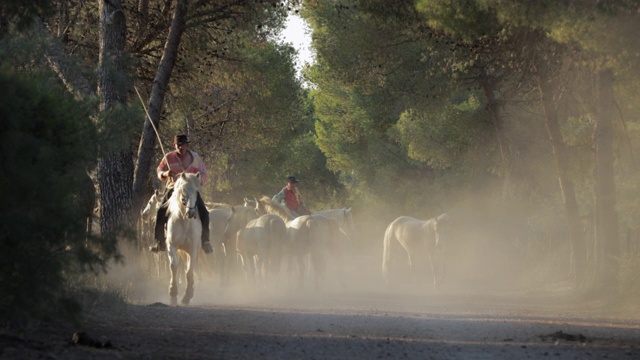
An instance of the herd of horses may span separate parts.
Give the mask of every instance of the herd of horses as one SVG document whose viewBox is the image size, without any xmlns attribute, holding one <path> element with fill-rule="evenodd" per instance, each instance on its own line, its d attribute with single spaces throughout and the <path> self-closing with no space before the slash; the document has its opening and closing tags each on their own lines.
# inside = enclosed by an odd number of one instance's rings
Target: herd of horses
<svg viewBox="0 0 640 360">
<path fill-rule="evenodd" d="M 289 273 L 294 274 L 297 286 L 302 287 L 305 280 L 313 275 L 315 289 L 321 286 L 327 270 L 327 261 L 331 260 L 340 274 L 344 265 L 344 244 L 355 232 L 351 209 L 337 209 L 318 211 L 308 215 L 294 217 L 285 206 L 264 195 L 261 199 L 244 199 L 244 205 L 208 204 L 209 212 L 210 240 L 214 249 L 214 255 L 223 285 L 228 283 L 234 269 L 241 268 L 246 280 L 255 283 L 266 283 L 278 281 L 282 267 L 286 265 Z M 172 305 L 177 305 L 178 265 L 183 261 L 186 289 L 181 302 L 187 306 L 194 295 L 194 272 L 200 259 L 206 256 L 201 251 L 201 221 L 197 219 L 196 200 L 200 182 L 197 174 L 183 174 L 176 180 L 172 196 L 166 201 L 168 220 L 166 230 L 167 251 L 170 268 L 170 280 L 169 293 Z M 382 264 L 383 279 L 388 282 L 393 251 L 403 250 L 407 257 L 410 275 L 420 279 L 415 262 L 419 254 L 426 254 L 430 262 L 434 285 L 438 285 L 444 278 L 443 243 L 446 243 L 448 216 L 444 214 L 428 220 L 421 220 L 403 215 L 389 224 L 384 235 Z M 144 221 L 153 226 L 153 216 L 160 205 L 160 194 L 155 191 L 142 213 Z M 436 258 L 440 258 L 441 268 L 436 266 Z"/>
</svg>

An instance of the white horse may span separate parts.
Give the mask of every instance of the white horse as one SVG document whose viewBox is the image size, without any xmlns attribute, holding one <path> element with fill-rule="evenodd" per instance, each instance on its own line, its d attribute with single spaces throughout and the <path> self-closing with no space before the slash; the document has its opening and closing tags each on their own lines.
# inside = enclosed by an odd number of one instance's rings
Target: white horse
<svg viewBox="0 0 640 360">
<path fill-rule="evenodd" d="M 283 248 L 287 240 L 287 232 L 285 223 L 279 216 L 271 214 L 264 214 L 255 219 L 249 221 L 244 228 L 238 232 L 236 249 L 243 258 L 243 269 L 249 267 L 251 273 L 255 279 L 260 279 L 267 280 L 275 275 L 279 272 Z M 248 265 L 245 261 L 249 261 Z"/>
<path fill-rule="evenodd" d="M 248 267 L 254 262 L 258 260 L 253 258 L 257 256 L 252 250 L 242 246 L 238 246 L 239 239 L 242 237 L 241 233 L 249 222 L 259 217 L 254 208 L 241 205 L 231 206 L 228 212 L 228 216 L 224 219 L 223 228 L 223 237 L 229 257 L 228 260 L 238 261 L 242 266 L 246 278 L 248 278 Z M 251 271 L 252 276 L 255 271 Z"/>
<path fill-rule="evenodd" d="M 145 244 L 154 241 L 154 229 L 157 212 L 161 205 L 162 195 L 156 188 L 148 201 L 145 207 L 141 212 L 140 223 L 140 244 Z M 162 257 L 160 253 L 156 253 L 144 252 L 147 254 L 143 257 L 147 262 L 147 269 L 156 279 L 160 279 L 169 273 L 168 258 Z"/>
<path fill-rule="evenodd" d="M 391 249 L 396 242 L 400 244 L 408 256 L 408 262 L 411 273 L 418 278 L 415 267 L 416 267 L 415 260 L 422 254 L 428 257 L 433 277 L 433 282 L 436 286 L 444 279 L 445 269 L 443 245 L 446 241 L 446 230 L 449 217 L 446 213 L 428 220 L 422 220 L 407 216 L 401 216 L 389 224 L 385 232 L 383 250 L 382 271 L 385 282 L 389 284 L 389 267 L 391 259 Z M 442 255 L 442 271 L 439 278 L 434 265 L 436 252 Z"/>
<path fill-rule="evenodd" d="M 285 222 L 288 238 L 283 252 L 292 256 L 297 260 L 299 271 L 298 286 L 302 287 L 307 268 L 304 264 L 304 258 L 308 255 L 315 274 L 315 287 L 319 289 L 321 281 L 325 274 L 327 257 L 332 254 L 336 262 L 336 266 L 339 273 L 343 273 L 343 260 L 342 245 L 337 239 L 339 230 L 336 221 L 320 215 L 304 215 L 296 218 L 282 205 L 265 196 L 256 201 L 256 209 L 259 214 L 271 214 L 279 216 Z"/>
<path fill-rule="evenodd" d="M 141 230 L 141 239 L 145 242 L 149 242 L 153 240 L 154 234 L 154 227 L 156 215 L 159 208 L 161 204 L 161 199 L 162 197 L 159 191 L 156 189 L 150 198 L 145 207 L 141 212 L 141 219 L 142 223 Z"/>
<path fill-rule="evenodd" d="M 173 192 L 167 203 L 167 251 L 170 263 L 171 275 L 169 290 L 172 306 L 177 305 L 177 297 L 178 267 L 179 259 L 178 250 L 187 255 L 184 257 L 187 286 L 181 302 L 185 305 L 189 304 L 194 292 L 194 270 L 197 265 L 198 255 L 201 249 L 201 238 L 202 228 L 201 221 L 197 217 L 197 197 L 201 182 L 199 174 L 191 174 L 181 173 L 175 182 Z"/>
<path fill-rule="evenodd" d="M 355 232 L 355 228 L 353 220 L 351 208 L 341 208 L 339 209 L 333 209 L 314 211 L 313 210 L 312 215 L 318 215 L 323 216 L 327 218 L 335 220 L 339 227 L 341 233 L 350 240 Z M 257 204 L 257 199 L 252 199 L 244 198 L 244 206 L 255 208 Z"/>
<path fill-rule="evenodd" d="M 161 197 L 161 195 L 157 189 L 156 189 L 150 198 L 147 204 L 143 210 L 142 210 L 141 214 L 143 218 L 155 217 L 155 214 L 160 205 Z"/>
<path fill-rule="evenodd" d="M 236 262 L 234 257 L 235 253 L 224 235 L 227 222 L 227 218 L 231 215 L 231 206 L 227 206 L 225 207 L 218 207 L 212 208 L 209 212 L 209 222 L 210 234 L 209 238 L 214 250 L 215 271 L 219 272 L 220 278 L 220 285 L 227 286 L 230 282 L 230 277 L 233 272 L 233 268 Z"/>
<path fill-rule="evenodd" d="M 353 221 L 351 208 L 343 208 L 339 209 L 334 209 L 315 211 L 311 214 L 324 216 L 331 219 L 335 220 L 340 228 L 340 231 L 345 235 L 347 239 L 351 239 L 354 233 L 355 233 L 355 229 Z"/>
</svg>

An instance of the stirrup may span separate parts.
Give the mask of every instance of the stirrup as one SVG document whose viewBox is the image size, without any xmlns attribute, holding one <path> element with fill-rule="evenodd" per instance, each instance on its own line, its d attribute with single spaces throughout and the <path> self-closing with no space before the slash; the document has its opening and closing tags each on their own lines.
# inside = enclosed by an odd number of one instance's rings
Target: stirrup
<svg viewBox="0 0 640 360">
<path fill-rule="evenodd" d="M 164 242 L 156 241 L 153 245 L 149 247 L 149 251 L 156 253 L 158 252 L 165 251 L 166 251 L 166 245 Z"/>
<path fill-rule="evenodd" d="M 213 251 L 210 241 L 207 241 L 202 243 L 202 248 L 205 253 L 208 254 L 212 253 Z"/>
</svg>

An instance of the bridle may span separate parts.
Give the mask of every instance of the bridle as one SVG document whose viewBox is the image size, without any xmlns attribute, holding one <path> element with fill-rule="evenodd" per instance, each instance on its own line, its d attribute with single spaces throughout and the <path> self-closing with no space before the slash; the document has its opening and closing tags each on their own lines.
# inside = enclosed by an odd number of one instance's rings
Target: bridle
<svg viewBox="0 0 640 360">
<path fill-rule="evenodd" d="M 179 191 L 182 193 L 180 194 L 181 198 L 180 201 L 183 206 L 185 209 L 185 213 L 183 213 L 183 215 L 187 214 L 187 215 L 193 212 L 195 212 L 196 215 L 198 213 L 195 211 L 197 207 L 197 199 L 193 206 L 188 206 L 188 198 L 185 194 L 183 189 L 179 189 L 175 189 L 174 191 Z"/>
</svg>

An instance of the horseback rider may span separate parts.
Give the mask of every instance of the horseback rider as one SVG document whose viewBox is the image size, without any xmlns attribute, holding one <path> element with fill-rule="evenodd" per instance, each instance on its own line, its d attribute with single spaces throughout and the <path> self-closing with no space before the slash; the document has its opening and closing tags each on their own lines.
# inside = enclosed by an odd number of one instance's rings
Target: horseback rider
<svg viewBox="0 0 640 360">
<path fill-rule="evenodd" d="M 166 212 L 167 208 L 165 205 L 173 192 L 173 185 L 180 173 L 199 173 L 202 185 L 206 179 L 206 168 L 204 163 L 198 154 L 189 149 L 189 140 L 187 135 L 183 134 L 175 135 L 173 143 L 175 150 L 166 154 L 161 161 L 156 170 L 158 178 L 163 182 L 168 180 L 167 189 L 161 201 L 162 206 L 158 207 L 155 226 L 155 244 L 148 249 L 153 252 L 166 251 L 166 247 L 164 227 L 168 220 Z M 213 250 L 209 240 L 209 214 L 204 202 L 198 191 L 197 202 L 198 215 L 202 223 L 202 249 L 209 255 Z"/>
<path fill-rule="evenodd" d="M 302 197 L 296 185 L 299 182 L 294 175 L 289 175 L 287 178 L 287 185 L 277 194 L 273 196 L 272 200 L 276 201 L 285 205 L 289 210 L 294 217 L 298 217 L 302 215 L 310 215 L 310 213 L 307 209 L 302 199 Z"/>
</svg>

